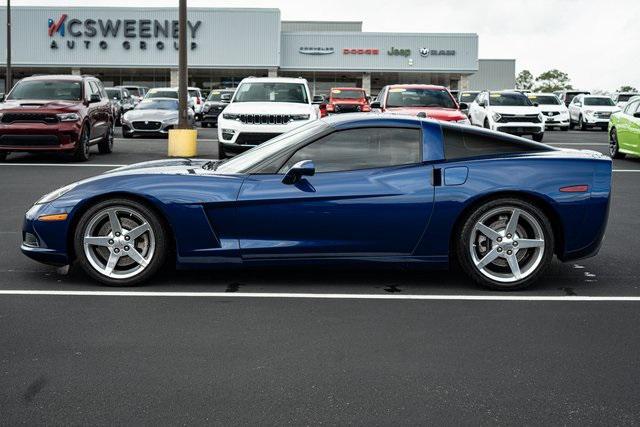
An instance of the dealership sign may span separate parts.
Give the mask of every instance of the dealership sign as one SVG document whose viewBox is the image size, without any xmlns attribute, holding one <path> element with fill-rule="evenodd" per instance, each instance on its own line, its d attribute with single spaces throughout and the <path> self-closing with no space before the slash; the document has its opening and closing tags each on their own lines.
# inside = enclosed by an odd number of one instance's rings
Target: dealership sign
<svg viewBox="0 0 640 427">
<path fill-rule="evenodd" d="M 421 56 L 425 57 L 430 56 L 455 56 L 456 52 L 455 50 L 440 50 L 425 48 L 420 48 L 419 51 Z"/>
<path fill-rule="evenodd" d="M 307 55 L 322 55 L 333 54 L 335 50 L 334 49 L 333 47 L 300 47 L 299 49 L 299 53 Z"/>
<path fill-rule="evenodd" d="M 342 50 L 344 55 L 378 55 L 379 53 L 379 49 L 373 48 L 345 48 Z"/>
<path fill-rule="evenodd" d="M 178 39 L 179 25 L 177 20 L 125 19 L 86 19 L 82 20 L 74 18 L 68 19 L 68 14 L 63 14 L 56 20 L 49 18 L 48 23 L 48 35 L 53 38 L 56 34 L 67 39 L 65 44 L 68 49 L 73 49 L 78 45 L 83 45 L 86 49 L 90 49 L 93 41 L 102 49 L 107 49 L 111 41 L 118 38 L 124 38 L 121 44 L 124 49 L 128 50 L 135 46 L 142 50 L 152 46 L 159 50 L 164 50 L 168 38 Z M 187 36 L 194 40 L 203 21 L 193 22 L 187 21 Z M 58 49 L 60 45 L 56 39 L 51 39 L 50 49 Z M 197 43 L 193 40 L 190 45 L 191 51 L 197 47 Z M 178 50 L 178 43 L 174 40 L 173 45 L 174 49 Z"/>
</svg>

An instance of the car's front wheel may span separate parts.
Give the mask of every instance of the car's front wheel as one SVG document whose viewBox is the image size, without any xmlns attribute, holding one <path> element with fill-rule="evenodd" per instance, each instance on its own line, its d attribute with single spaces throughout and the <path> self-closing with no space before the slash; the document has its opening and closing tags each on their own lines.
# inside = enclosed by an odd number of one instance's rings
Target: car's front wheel
<svg viewBox="0 0 640 427">
<path fill-rule="evenodd" d="M 88 125 L 83 125 L 75 150 L 73 153 L 73 160 L 80 162 L 87 161 L 90 157 L 90 130 Z"/>
<path fill-rule="evenodd" d="M 588 130 L 586 122 L 584 120 L 582 115 L 580 115 L 579 118 L 578 122 L 578 126 L 582 131 L 586 131 Z"/>
<path fill-rule="evenodd" d="M 540 132 L 540 133 L 535 134 L 534 133 L 532 137 L 534 141 L 538 142 L 542 142 L 542 141 L 544 137 L 544 132 Z"/>
<path fill-rule="evenodd" d="M 223 144 L 219 142 L 218 145 L 218 159 L 223 160 L 221 159 L 226 159 L 228 156 L 226 152 L 225 151 Z"/>
<path fill-rule="evenodd" d="M 77 262 L 88 275 L 104 284 L 111 286 L 131 286 L 142 282 L 150 278 L 163 266 L 168 250 L 168 234 L 156 214 L 146 206 L 138 202 L 126 199 L 114 199 L 98 203 L 83 214 L 74 231 L 74 246 Z"/>
<path fill-rule="evenodd" d="M 465 272 L 476 282 L 486 287 L 501 290 L 511 290 L 525 288 L 538 279 L 551 262 L 553 255 L 554 241 L 553 230 L 549 220 L 541 210 L 532 204 L 523 200 L 508 198 L 489 201 L 469 214 L 462 225 L 461 240 L 457 245 L 457 256 Z"/>
<path fill-rule="evenodd" d="M 615 159 L 620 159 L 625 157 L 625 154 L 620 152 L 619 150 L 619 146 L 617 134 L 617 129 L 613 128 L 610 133 L 610 137 L 609 148 L 610 156 Z"/>
</svg>

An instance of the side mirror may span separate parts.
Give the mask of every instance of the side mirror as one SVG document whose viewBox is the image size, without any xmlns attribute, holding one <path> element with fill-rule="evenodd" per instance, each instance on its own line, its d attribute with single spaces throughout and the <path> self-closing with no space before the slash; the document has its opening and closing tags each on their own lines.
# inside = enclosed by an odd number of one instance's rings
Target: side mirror
<svg viewBox="0 0 640 427">
<path fill-rule="evenodd" d="M 469 109 L 469 105 L 467 103 L 463 102 L 462 102 L 460 103 L 459 104 L 459 108 L 462 110 L 467 110 Z"/>
<path fill-rule="evenodd" d="M 92 94 L 91 94 L 89 99 L 89 103 L 93 103 L 100 102 L 101 100 L 101 96 L 98 94 L 94 94 L 96 93 Z"/>
<path fill-rule="evenodd" d="M 287 171 L 282 180 L 283 183 L 289 185 L 294 184 L 300 180 L 304 176 L 313 176 L 315 173 L 315 166 L 312 160 L 304 160 L 295 164 Z"/>
<path fill-rule="evenodd" d="M 378 101 L 372 101 L 370 105 L 371 109 L 381 109 L 381 103 Z"/>
<path fill-rule="evenodd" d="M 222 94 L 220 98 L 221 102 L 224 103 L 230 103 L 231 101 L 232 95 L 230 94 Z"/>
<path fill-rule="evenodd" d="M 318 105 L 324 104 L 324 97 L 320 95 L 317 95 L 313 97 L 313 99 L 312 103 Z"/>
</svg>

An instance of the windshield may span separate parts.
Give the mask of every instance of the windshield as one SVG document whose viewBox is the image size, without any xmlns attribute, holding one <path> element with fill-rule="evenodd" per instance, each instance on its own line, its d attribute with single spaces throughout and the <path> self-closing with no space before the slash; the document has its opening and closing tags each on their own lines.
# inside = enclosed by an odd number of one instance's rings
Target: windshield
<svg viewBox="0 0 640 427">
<path fill-rule="evenodd" d="M 490 105 L 495 106 L 532 106 L 532 102 L 525 95 L 521 93 L 506 93 L 492 92 L 489 97 L 490 101 Z"/>
<path fill-rule="evenodd" d="M 146 98 L 150 99 L 155 98 L 171 98 L 178 99 L 178 95 L 177 91 L 173 90 L 158 90 L 156 91 L 150 91 L 146 96 Z"/>
<path fill-rule="evenodd" d="M 320 132 L 328 126 L 321 121 L 317 120 L 306 124 L 274 138 L 226 161 L 218 165 L 216 171 L 223 173 L 241 173 L 251 169 L 251 167 L 264 161 L 281 151 L 293 146 L 299 142 L 312 135 Z"/>
<path fill-rule="evenodd" d="M 556 96 L 552 95 L 530 95 L 528 97 L 532 103 L 537 103 L 540 105 L 561 105 L 560 101 Z"/>
<path fill-rule="evenodd" d="M 449 93 L 446 89 L 433 89 L 411 88 L 390 88 L 387 97 L 386 108 L 399 107 L 438 107 L 443 108 L 456 109 L 457 105 Z"/>
<path fill-rule="evenodd" d="M 307 93 L 304 84 L 294 83 L 278 83 L 249 82 L 240 84 L 233 102 L 277 102 L 300 103 L 304 104 L 308 103 Z"/>
<path fill-rule="evenodd" d="M 234 91 L 225 91 L 213 90 L 215 91 L 211 91 L 207 99 L 207 101 L 217 102 L 221 101 L 221 96 L 224 94 L 228 94 L 233 95 Z"/>
<path fill-rule="evenodd" d="M 129 87 L 131 86 L 125 88 L 130 92 L 130 94 L 133 96 L 141 96 L 141 93 L 138 87 Z"/>
<path fill-rule="evenodd" d="M 119 89 L 114 89 L 106 88 L 105 90 L 107 94 L 110 99 L 115 99 L 120 100 L 121 98 L 121 93 Z"/>
<path fill-rule="evenodd" d="M 166 99 L 161 100 L 160 99 L 156 100 L 144 100 L 139 103 L 135 108 L 137 110 L 178 110 L 178 100 Z"/>
<path fill-rule="evenodd" d="M 460 102 L 470 103 L 474 101 L 477 96 L 478 92 L 462 92 L 460 96 Z"/>
<path fill-rule="evenodd" d="M 629 101 L 629 99 L 635 96 L 638 96 L 638 94 L 619 94 L 617 100 L 619 102 L 625 102 Z"/>
<path fill-rule="evenodd" d="M 335 89 L 331 91 L 331 99 L 365 99 L 365 92 L 361 90 Z"/>
<path fill-rule="evenodd" d="M 585 97 L 584 100 L 584 105 L 597 106 L 614 106 L 613 100 L 611 98 L 607 97 Z"/>
<path fill-rule="evenodd" d="M 191 88 L 188 92 L 190 97 L 200 97 L 200 94 L 198 90 L 193 90 Z"/>
<path fill-rule="evenodd" d="M 7 97 L 8 100 L 26 100 L 30 99 L 80 101 L 82 97 L 81 82 L 77 81 L 49 80 L 33 80 L 29 81 L 19 81 Z"/>
</svg>

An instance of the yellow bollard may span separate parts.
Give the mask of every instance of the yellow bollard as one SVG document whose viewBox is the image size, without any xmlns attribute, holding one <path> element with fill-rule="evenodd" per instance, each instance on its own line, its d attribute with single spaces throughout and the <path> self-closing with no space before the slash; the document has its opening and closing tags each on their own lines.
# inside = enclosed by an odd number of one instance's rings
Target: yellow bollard
<svg viewBox="0 0 640 427">
<path fill-rule="evenodd" d="M 193 157 L 197 155 L 197 129 L 169 129 L 168 146 L 168 157 Z"/>
</svg>

